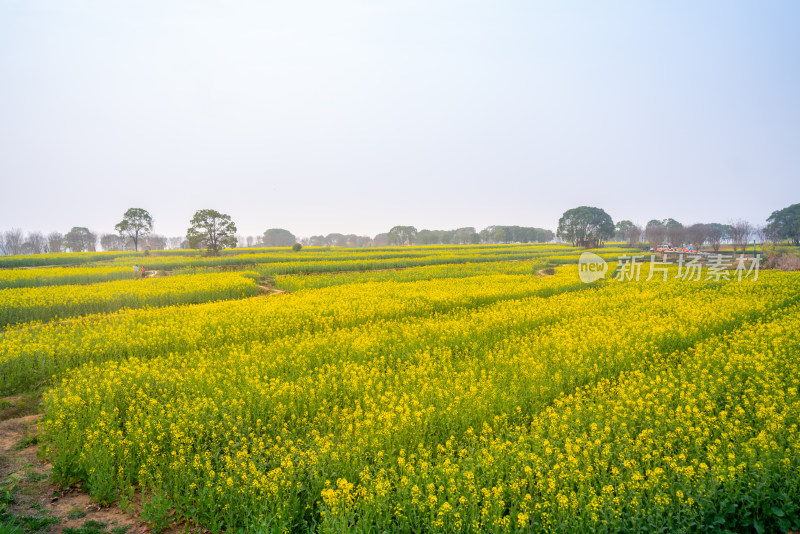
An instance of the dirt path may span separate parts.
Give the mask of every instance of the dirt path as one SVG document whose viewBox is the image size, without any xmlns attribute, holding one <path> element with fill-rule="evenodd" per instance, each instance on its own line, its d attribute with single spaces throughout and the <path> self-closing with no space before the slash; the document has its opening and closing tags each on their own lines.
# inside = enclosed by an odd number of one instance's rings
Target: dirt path
<svg viewBox="0 0 800 534">
<path fill-rule="evenodd" d="M 268 278 L 262 278 L 260 282 L 255 283 L 260 290 L 261 295 L 265 295 L 284 294 L 289 292 L 275 287 L 272 282 L 272 279 Z"/>
<path fill-rule="evenodd" d="M 39 449 L 36 424 L 42 416 L 38 412 L 0 421 L 0 491 L 3 495 L 3 500 L 0 504 L 0 532 L 62 533 L 66 529 L 76 532 L 90 534 L 143 534 L 151 531 L 137 514 L 139 506 L 133 505 L 128 514 L 116 506 L 103 508 L 92 502 L 88 495 L 75 488 L 67 489 L 60 488 L 53 484 L 50 477 L 52 466 L 38 459 Z M 7 397 L 1 401 L 5 406 L 3 413 L 9 413 L 9 406 L 22 401 L 22 397 Z M 173 527 L 166 534 L 187 531 L 178 527 Z"/>
</svg>

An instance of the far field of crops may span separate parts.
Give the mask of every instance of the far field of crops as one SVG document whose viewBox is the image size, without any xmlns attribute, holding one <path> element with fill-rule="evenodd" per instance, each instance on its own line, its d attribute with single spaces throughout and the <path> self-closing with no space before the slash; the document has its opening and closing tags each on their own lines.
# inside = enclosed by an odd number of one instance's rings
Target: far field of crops
<svg viewBox="0 0 800 534">
<path fill-rule="evenodd" d="M 615 262 L 605 280 L 583 284 L 575 264 L 582 250 L 554 245 L 483 246 L 358 249 L 249 250 L 210 259 L 185 252 L 161 256 L 95 254 L 73 266 L 59 256 L 30 265 L 18 257 L 0 270 L 0 393 L 8 396 L 43 389 L 43 413 L 39 439 L 57 484 L 82 486 L 101 505 L 140 503 L 157 532 L 178 518 L 215 532 L 622 532 L 789 531 L 800 526 L 800 274 L 766 270 L 743 277 L 680 277 L 674 265 L 647 282 L 647 264 L 640 279 L 614 279 Z M 594 251 L 611 262 L 633 250 L 609 247 Z M 132 265 L 144 265 L 154 277 L 134 280 Z"/>
</svg>

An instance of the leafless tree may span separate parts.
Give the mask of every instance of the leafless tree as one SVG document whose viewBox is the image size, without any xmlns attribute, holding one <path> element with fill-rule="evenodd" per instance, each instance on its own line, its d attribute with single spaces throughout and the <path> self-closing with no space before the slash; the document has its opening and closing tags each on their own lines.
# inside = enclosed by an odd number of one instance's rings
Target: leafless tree
<svg viewBox="0 0 800 534">
<path fill-rule="evenodd" d="M 46 240 L 43 235 L 39 232 L 33 232 L 29 233 L 25 244 L 32 254 L 41 254 L 46 250 L 47 244 Z"/>
<path fill-rule="evenodd" d="M 22 230 L 18 228 L 13 228 L 3 233 L 3 245 L 7 254 L 14 255 L 19 255 L 22 251 L 22 247 L 24 243 Z"/>
<path fill-rule="evenodd" d="M 759 237 L 764 245 L 765 244 L 769 243 L 770 248 L 770 252 L 774 255 L 776 246 L 776 242 L 780 241 L 780 235 L 779 231 L 777 227 L 773 225 L 767 225 L 765 226 L 760 226 L 758 232 L 760 231 Z"/>
<path fill-rule="evenodd" d="M 776 233 L 773 226 L 767 225 L 760 225 L 755 228 L 753 232 L 756 238 L 761 245 L 762 251 L 766 251 L 768 246 L 771 248 L 770 252 L 774 255 L 775 249 L 775 242 Z"/>
<path fill-rule="evenodd" d="M 124 244 L 124 239 L 116 234 L 103 234 L 100 238 L 100 244 L 103 250 L 108 251 L 118 251 L 123 250 Z"/>
<path fill-rule="evenodd" d="M 47 237 L 48 248 L 48 252 L 53 253 L 59 253 L 62 251 L 64 240 L 64 236 L 59 232 L 50 232 Z"/>
<path fill-rule="evenodd" d="M 625 236 L 628 241 L 630 247 L 636 247 L 639 243 L 643 234 L 643 230 L 641 226 L 634 224 L 626 228 Z"/>
<path fill-rule="evenodd" d="M 651 248 L 655 249 L 663 244 L 667 234 L 667 228 L 659 221 L 650 221 L 645 228 L 645 234 Z"/>
<path fill-rule="evenodd" d="M 169 249 L 180 249 L 185 238 L 180 236 L 176 237 L 173 237 L 167 238 L 167 244 Z"/>
<path fill-rule="evenodd" d="M 388 246 L 389 242 L 389 238 L 387 233 L 381 233 L 376 235 L 373 240 L 374 245 L 379 247 Z M 312 240 L 314 239 L 312 236 Z"/>
<path fill-rule="evenodd" d="M 685 241 L 685 230 L 684 226 L 676 221 L 666 226 L 667 230 L 667 239 L 671 246 L 678 246 L 682 245 Z"/>
<path fill-rule="evenodd" d="M 753 233 L 759 243 L 764 243 L 768 240 L 767 236 L 769 232 L 767 226 L 763 225 L 759 225 L 754 228 Z"/>
<path fill-rule="evenodd" d="M 744 253 L 748 239 L 754 229 L 751 224 L 744 220 L 740 219 L 729 223 L 731 228 L 731 238 L 734 249 L 734 254 L 736 253 L 737 245 L 738 244 L 742 246 L 742 253 Z"/>
<path fill-rule="evenodd" d="M 253 245 L 255 238 L 252 236 L 247 236 L 246 241 L 246 246 L 249 248 L 253 247 Z"/>
<path fill-rule="evenodd" d="M 721 242 L 724 236 L 724 230 L 721 225 L 713 224 L 708 226 L 706 239 L 712 247 L 715 252 L 719 251 Z"/>
<path fill-rule="evenodd" d="M 143 250 L 162 250 L 166 249 L 167 245 L 167 238 L 161 235 L 156 234 L 152 234 L 142 239 L 142 246 Z"/>
<path fill-rule="evenodd" d="M 700 223 L 696 223 L 686 228 L 685 233 L 687 241 L 691 243 L 695 250 L 699 251 L 708 238 L 708 229 L 707 225 Z"/>
</svg>

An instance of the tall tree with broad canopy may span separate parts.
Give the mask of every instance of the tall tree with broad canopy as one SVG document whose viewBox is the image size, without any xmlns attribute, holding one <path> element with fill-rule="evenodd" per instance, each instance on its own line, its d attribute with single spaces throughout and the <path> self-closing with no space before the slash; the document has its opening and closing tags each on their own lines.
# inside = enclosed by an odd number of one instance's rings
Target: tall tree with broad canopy
<svg viewBox="0 0 800 534">
<path fill-rule="evenodd" d="M 66 245 L 68 246 L 71 252 L 95 251 L 96 247 L 97 235 L 91 232 L 85 227 L 73 227 L 64 237 Z"/>
<path fill-rule="evenodd" d="M 347 237 L 343 234 L 337 232 L 333 232 L 325 236 L 325 242 L 327 246 L 334 246 L 343 247 L 347 245 Z"/>
<path fill-rule="evenodd" d="M 413 244 L 417 234 L 417 229 L 413 226 L 394 226 L 388 233 L 389 243 L 393 245 L 402 245 L 406 244 L 410 245 Z"/>
<path fill-rule="evenodd" d="M 618 221 L 615 225 L 615 230 L 614 239 L 620 241 L 626 240 L 628 237 L 628 230 L 635 225 L 631 220 L 624 220 Z"/>
<path fill-rule="evenodd" d="M 594 207 L 581 206 L 565 211 L 559 221 L 557 234 L 560 238 L 571 242 L 576 246 L 583 246 L 587 247 L 598 246 L 605 240 L 613 237 L 615 228 L 612 218 L 602 209 Z"/>
<path fill-rule="evenodd" d="M 800 203 L 798 203 L 773 212 L 767 220 L 768 224 L 767 228 L 769 233 L 777 239 L 789 239 L 795 246 L 800 245 Z"/>
<path fill-rule="evenodd" d="M 237 243 L 237 239 L 235 235 L 237 230 L 229 215 L 220 213 L 211 209 L 204 209 L 196 212 L 190 222 L 191 226 L 187 231 L 187 240 L 191 243 L 195 243 L 204 245 L 210 254 L 215 256 L 219 254 L 219 250 L 224 248 L 235 247 Z"/>
<path fill-rule="evenodd" d="M 268 247 L 281 247 L 294 245 L 297 241 L 296 237 L 289 230 L 277 228 L 273 228 L 265 231 L 263 238 L 263 244 Z"/>
<path fill-rule="evenodd" d="M 153 228 L 153 220 L 148 211 L 140 208 L 130 208 L 125 213 L 121 222 L 115 225 L 115 230 L 124 238 L 128 238 L 132 239 L 136 251 L 138 251 L 139 238 L 148 236 Z"/>
</svg>

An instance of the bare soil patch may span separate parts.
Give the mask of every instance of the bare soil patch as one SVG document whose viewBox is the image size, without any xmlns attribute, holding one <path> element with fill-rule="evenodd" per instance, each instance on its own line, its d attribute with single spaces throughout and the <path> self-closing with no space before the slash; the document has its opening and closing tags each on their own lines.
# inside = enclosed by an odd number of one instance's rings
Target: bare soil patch
<svg viewBox="0 0 800 534">
<path fill-rule="evenodd" d="M 61 488 L 52 483 L 50 474 L 52 466 L 40 459 L 37 431 L 37 423 L 41 417 L 40 412 L 18 416 L 14 414 L 31 411 L 31 404 L 38 408 L 39 402 L 32 403 L 27 396 L 14 396 L 1 399 L 0 419 L 0 532 L 72 534 L 143 534 L 151 531 L 147 524 L 138 516 L 139 506 L 133 504 L 127 513 L 117 506 L 104 508 L 91 501 L 90 497 L 79 488 Z M 168 533 L 189 532 L 188 526 L 178 525 L 166 531 Z"/>
</svg>

